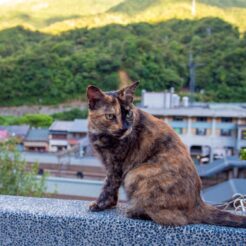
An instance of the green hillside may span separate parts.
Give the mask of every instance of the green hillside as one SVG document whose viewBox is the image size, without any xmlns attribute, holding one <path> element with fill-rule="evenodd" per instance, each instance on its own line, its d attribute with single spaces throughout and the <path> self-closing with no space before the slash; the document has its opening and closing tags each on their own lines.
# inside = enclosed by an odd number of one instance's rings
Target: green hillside
<svg viewBox="0 0 246 246">
<path fill-rule="evenodd" d="M 92 0 L 88 1 L 84 0 L 47 0 L 43 1 L 35 0 L 21 0 L 17 1 L 8 1 L 8 3 L 0 4 L 0 30 L 18 25 L 22 25 L 31 29 L 49 33 L 58 33 L 76 28 L 104 26 L 108 24 L 127 24 L 143 22 L 156 23 L 176 18 L 181 19 L 196 19 L 208 17 L 218 17 L 238 27 L 242 32 L 246 30 L 246 4 L 245 0 L 197 0 L 197 7 L 196 16 L 191 16 L 191 0 Z"/>
<path fill-rule="evenodd" d="M 116 89 L 128 80 L 140 80 L 139 95 L 142 88 L 152 91 L 161 91 L 174 87 L 180 94 L 187 94 L 189 80 L 188 61 L 191 50 L 197 64 L 203 64 L 196 69 L 197 84 L 196 88 L 198 100 L 211 101 L 246 102 L 246 14 L 245 1 L 239 0 L 197 0 L 196 16 L 191 16 L 191 0 L 93 0 L 89 1 L 81 0 L 18 0 L 6 1 L 0 0 L 0 105 L 43 104 L 54 104 L 73 99 L 85 99 L 85 89 L 88 84 L 95 84 L 106 90 Z M 205 93 L 198 93 L 203 89 Z"/>
<path fill-rule="evenodd" d="M 85 98 L 85 91 L 88 84 L 95 84 L 106 90 L 118 89 L 122 73 L 131 80 L 140 80 L 139 94 L 141 89 L 146 89 L 150 91 L 162 91 L 173 86 L 179 93 L 187 93 L 189 79 L 188 66 L 189 53 L 192 49 L 195 62 L 203 65 L 196 70 L 197 84 L 197 92 L 203 89 L 205 94 L 197 94 L 199 100 L 245 102 L 246 98 L 246 34 L 242 38 L 236 28 L 219 19 L 208 18 L 199 20 L 172 20 L 157 24 L 138 23 L 126 26 L 118 25 L 111 25 L 100 28 L 88 29 L 78 29 L 64 33 L 58 36 L 54 36 L 26 30 L 20 27 L 6 30 L 0 32 L 0 73 L 1 77 L 0 90 L 0 105 L 43 104 L 53 104 L 72 99 Z"/>
<path fill-rule="evenodd" d="M 223 8 L 246 8 L 246 1 L 244 0 L 200 0 L 201 3 L 203 3 L 216 6 Z"/>
</svg>

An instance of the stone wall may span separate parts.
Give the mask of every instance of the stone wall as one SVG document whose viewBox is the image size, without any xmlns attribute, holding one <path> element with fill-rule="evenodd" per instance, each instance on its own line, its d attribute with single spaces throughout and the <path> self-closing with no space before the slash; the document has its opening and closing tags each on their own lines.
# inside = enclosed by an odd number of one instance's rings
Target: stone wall
<svg viewBox="0 0 246 246">
<path fill-rule="evenodd" d="M 8 196 L 0 196 L 0 246 L 8 245 L 12 246 L 19 245 L 28 245 L 35 246 L 42 245 L 46 246 L 53 245 L 65 245 L 69 246 L 82 245 L 90 246 L 91 245 L 104 245 L 108 246 L 113 245 L 144 245 L 148 246 L 153 245 L 207 245 L 246 245 L 246 229 L 240 229 L 206 225 L 191 225 L 180 227 L 173 227 L 161 226 L 150 221 L 137 220 L 129 219 L 124 216 L 124 206 L 120 206 L 116 209 L 109 210 L 104 212 L 96 213 L 88 212 L 88 202 L 65 200 Z"/>
</svg>

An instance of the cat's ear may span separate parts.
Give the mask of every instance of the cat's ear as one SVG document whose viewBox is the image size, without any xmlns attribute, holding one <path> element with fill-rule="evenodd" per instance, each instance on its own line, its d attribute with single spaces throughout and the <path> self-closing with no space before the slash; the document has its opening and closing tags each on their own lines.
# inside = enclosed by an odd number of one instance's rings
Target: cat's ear
<svg viewBox="0 0 246 246">
<path fill-rule="evenodd" d="M 105 94 L 98 88 L 92 85 L 89 85 L 87 88 L 87 94 L 89 109 L 93 110 L 94 109 L 96 108 L 97 103 L 104 100 L 105 96 Z"/>
<path fill-rule="evenodd" d="M 126 87 L 122 89 L 117 92 L 118 96 L 120 99 L 128 104 L 132 103 L 134 98 L 134 94 L 137 87 L 139 83 L 138 81 L 136 82 L 135 82 L 129 86 Z"/>
</svg>

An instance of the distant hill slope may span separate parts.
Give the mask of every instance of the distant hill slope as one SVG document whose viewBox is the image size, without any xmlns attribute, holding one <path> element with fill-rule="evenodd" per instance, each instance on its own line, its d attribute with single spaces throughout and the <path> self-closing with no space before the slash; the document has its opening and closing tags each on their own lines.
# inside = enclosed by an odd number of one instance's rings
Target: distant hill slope
<svg viewBox="0 0 246 246">
<path fill-rule="evenodd" d="M 211 101 L 246 102 L 246 35 L 241 35 L 235 27 L 217 18 L 206 18 L 197 20 L 172 20 L 156 24 L 140 23 L 128 25 L 108 25 L 104 27 L 88 29 L 84 28 L 65 32 L 60 35 L 53 35 L 35 32 L 18 27 L 0 31 L 0 105 L 47 104 L 54 104 L 73 99 L 85 98 L 85 91 L 88 84 L 93 84 L 107 90 L 116 89 L 132 80 L 140 80 L 140 85 L 138 89 L 138 94 L 143 89 L 150 91 L 163 91 L 172 87 L 182 95 L 187 95 L 187 90 L 189 83 L 189 74 L 188 63 L 191 50 L 196 64 L 203 64 L 196 69 L 196 100 Z"/>
<path fill-rule="evenodd" d="M 8 1 L 4 4 L 0 2 L 0 30 L 18 25 L 20 25 L 41 31 L 51 33 L 58 33 L 76 28 L 89 27 L 98 27 L 113 23 L 122 24 L 128 24 L 142 22 L 156 23 L 175 18 L 182 19 L 198 19 L 206 17 L 218 17 L 238 27 L 242 33 L 246 30 L 246 0 L 197 0 L 197 9 L 195 17 L 191 15 L 191 0 L 92 0 L 88 1 L 84 0 L 46 0 L 42 1 L 36 0 L 20 0 L 16 1 Z"/>
<path fill-rule="evenodd" d="M 218 6 L 222 8 L 246 8 L 246 1 L 244 0 L 200 0 L 200 2 L 211 5 Z"/>
</svg>

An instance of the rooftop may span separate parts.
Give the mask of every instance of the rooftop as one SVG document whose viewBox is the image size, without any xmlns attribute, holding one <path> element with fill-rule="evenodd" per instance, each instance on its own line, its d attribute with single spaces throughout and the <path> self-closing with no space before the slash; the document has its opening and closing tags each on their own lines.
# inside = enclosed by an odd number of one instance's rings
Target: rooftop
<svg viewBox="0 0 246 246">
<path fill-rule="evenodd" d="M 192 106 L 194 107 L 188 106 L 190 107 L 165 108 L 140 108 L 144 111 L 154 115 L 173 116 L 188 116 L 190 117 L 194 116 L 215 117 L 239 117 L 246 118 L 246 109 L 244 108 L 221 108 L 207 107 L 209 108 L 198 106 Z"/>
<path fill-rule="evenodd" d="M 30 128 L 30 126 L 28 125 L 14 125 L 10 126 L 0 126 L 0 129 L 4 129 L 7 130 L 10 135 L 15 136 L 20 136 L 24 137 L 28 132 L 28 131 Z"/>
<path fill-rule="evenodd" d="M 41 129 L 32 128 L 28 133 L 25 139 L 25 141 L 40 141 L 38 142 L 44 141 L 48 141 L 49 129 L 47 128 L 39 128 Z"/>
<path fill-rule="evenodd" d="M 54 121 L 50 127 L 49 130 L 52 131 L 57 131 L 74 132 L 87 132 L 87 127 L 88 121 L 85 119 L 76 119 L 73 121 Z"/>
<path fill-rule="evenodd" d="M 75 119 L 73 122 L 73 123 L 70 129 L 69 128 L 69 132 L 87 132 L 87 129 L 88 123 L 87 119 Z"/>
<path fill-rule="evenodd" d="M 189 98 L 185 96 L 182 98 L 178 95 L 174 93 L 174 89 L 169 92 L 148 92 L 143 89 L 142 94 L 141 107 L 146 111 L 150 113 L 155 115 L 178 116 L 194 116 L 217 117 L 246 117 L 246 103 L 214 103 L 194 102 L 190 103 Z"/>
<path fill-rule="evenodd" d="M 73 122 L 71 121 L 56 121 L 58 120 L 54 121 L 50 127 L 49 128 L 50 131 L 68 131 L 68 129 L 70 129 L 72 125 Z"/>
</svg>

